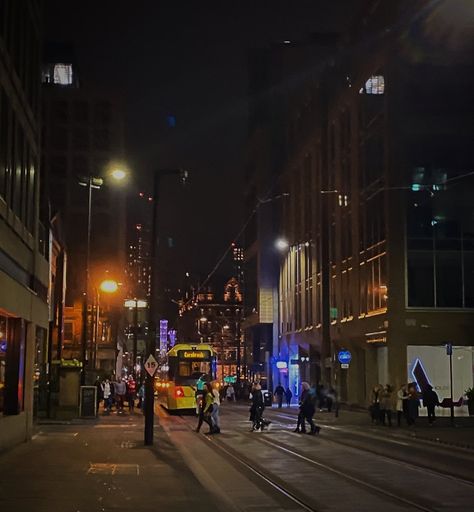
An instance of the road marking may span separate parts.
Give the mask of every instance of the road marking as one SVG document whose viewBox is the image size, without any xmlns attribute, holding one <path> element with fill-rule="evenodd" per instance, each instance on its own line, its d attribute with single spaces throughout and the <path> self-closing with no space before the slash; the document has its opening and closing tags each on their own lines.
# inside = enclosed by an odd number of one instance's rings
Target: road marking
<svg viewBox="0 0 474 512">
<path fill-rule="evenodd" d="M 118 475 L 134 475 L 139 476 L 140 473 L 138 464 L 102 463 L 89 463 L 89 467 L 86 474 L 103 474 L 115 476 Z"/>
</svg>

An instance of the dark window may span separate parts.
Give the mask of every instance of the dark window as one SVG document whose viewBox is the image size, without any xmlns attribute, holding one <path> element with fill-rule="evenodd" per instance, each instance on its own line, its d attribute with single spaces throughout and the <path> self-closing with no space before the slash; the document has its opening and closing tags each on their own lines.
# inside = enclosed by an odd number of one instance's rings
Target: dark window
<svg viewBox="0 0 474 512">
<path fill-rule="evenodd" d="M 104 125 L 110 123 L 112 115 L 111 104 L 107 102 L 100 102 L 94 105 L 94 119 L 95 123 Z"/>
<path fill-rule="evenodd" d="M 89 120 L 89 104 L 85 101 L 76 101 L 73 105 L 73 113 L 74 121 L 78 123 L 87 123 Z"/>
<path fill-rule="evenodd" d="M 411 307 L 434 307 L 434 265 L 432 252 L 427 251 L 425 252 L 410 252 L 408 259 L 408 302 Z"/>
<path fill-rule="evenodd" d="M 448 252 L 444 251 L 436 253 L 436 283 L 437 307 L 462 307 L 462 277 L 461 252 Z"/>
<path fill-rule="evenodd" d="M 68 103 L 64 101 L 58 101 L 53 103 L 52 116 L 53 120 L 55 124 L 66 124 L 68 121 Z"/>
</svg>

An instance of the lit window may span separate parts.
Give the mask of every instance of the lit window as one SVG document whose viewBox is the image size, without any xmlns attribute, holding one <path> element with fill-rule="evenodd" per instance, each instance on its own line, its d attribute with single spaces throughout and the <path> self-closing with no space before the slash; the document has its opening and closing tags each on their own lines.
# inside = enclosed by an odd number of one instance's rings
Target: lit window
<svg viewBox="0 0 474 512">
<path fill-rule="evenodd" d="M 360 94 L 380 95 L 384 94 L 385 84 L 384 77 L 381 75 L 376 75 L 370 77 L 366 82 L 364 87 L 359 90 Z"/>
<path fill-rule="evenodd" d="M 54 65 L 54 83 L 61 85 L 72 85 L 72 64 L 67 64 L 59 63 Z"/>
</svg>

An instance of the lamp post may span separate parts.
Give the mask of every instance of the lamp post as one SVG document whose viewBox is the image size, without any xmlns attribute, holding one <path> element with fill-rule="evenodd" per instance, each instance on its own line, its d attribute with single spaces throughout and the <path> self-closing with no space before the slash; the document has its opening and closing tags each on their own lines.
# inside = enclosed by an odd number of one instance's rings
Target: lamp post
<svg viewBox="0 0 474 512">
<path fill-rule="evenodd" d="M 82 316 L 82 329 L 81 352 L 82 371 L 81 376 L 81 385 L 85 385 L 86 370 L 88 331 L 88 299 L 90 284 L 90 248 L 92 224 L 92 190 L 101 188 L 104 183 L 103 177 L 87 176 L 79 176 L 78 181 L 79 185 L 87 188 L 87 224 L 86 247 L 85 278 L 85 285 L 83 293 Z M 121 181 L 127 176 L 126 172 L 120 169 L 116 169 L 111 172 L 110 176 L 117 181 Z"/>
<path fill-rule="evenodd" d="M 184 184 L 189 173 L 181 169 L 162 169 L 154 171 L 153 178 L 153 193 L 152 200 L 153 204 L 152 213 L 151 248 L 150 296 L 148 312 L 148 335 L 145 360 L 152 355 L 154 359 L 156 346 L 157 307 L 156 274 L 157 257 L 158 205 L 160 180 L 163 176 L 170 175 L 179 175 Z M 145 384 L 145 405 L 144 410 L 145 414 L 144 441 L 144 445 L 153 445 L 154 437 L 154 384 L 153 386 L 154 375 L 147 372 Z"/>
<path fill-rule="evenodd" d="M 94 332 L 93 340 L 92 361 L 92 367 L 95 371 L 96 367 L 98 346 L 99 333 L 100 311 L 100 291 L 108 294 L 112 294 L 117 292 L 119 284 L 115 280 L 109 279 L 105 279 L 107 280 L 102 281 L 100 285 L 96 290 L 96 314 Z"/>
</svg>

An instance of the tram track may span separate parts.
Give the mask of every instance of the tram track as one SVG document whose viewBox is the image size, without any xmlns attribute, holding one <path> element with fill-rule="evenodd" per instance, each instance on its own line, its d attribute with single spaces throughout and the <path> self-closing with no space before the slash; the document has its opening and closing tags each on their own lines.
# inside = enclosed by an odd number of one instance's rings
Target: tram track
<svg viewBox="0 0 474 512">
<path fill-rule="evenodd" d="M 241 466 L 249 475 L 257 477 L 267 485 L 271 489 L 278 494 L 282 496 L 292 504 L 297 506 L 301 510 L 308 512 L 322 512 L 321 508 L 316 508 L 301 497 L 299 497 L 297 492 L 289 489 L 276 479 L 265 474 L 263 469 L 256 464 L 252 463 L 240 455 L 232 448 L 205 434 L 204 439 L 225 456 L 231 459 L 237 466 Z M 187 428 L 190 432 L 194 432 L 194 428 L 185 417 L 172 415 L 172 417 Z M 296 509 L 290 508 L 291 512 Z M 164 408 L 163 411 L 169 414 Z"/>
<path fill-rule="evenodd" d="M 290 457 L 295 458 L 334 476 L 362 488 L 372 495 L 377 495 L 401 507 L 401 510 L 416 510 L 426 512 L 435 512 L 436 509 L 422 503 L 417 502 L 381 488 L 374 484 L 304 455 L 287 446 L 283 446 L 253 433 L 248 432 L 240 433 L 244 436 L 279 451 Z M 280 477 L 263 468 L 257 463 L 216 437 L 204 434 L 205 439 L 222 454 L 232 460 L 252 475 L 256 476 L 267 484 L 275 491 L 282 495 L 302 510 L 320 512 L 326 508 L 313 504 L 308 496 L 287 483 L 282 481 Z M 179 418 L 190 430 L 194 430 L 189 422 L 183 418 Z"/>
<path fill-rule="evenodd" d="M 336 438 L 331 438 L 324 435 L 324 441 L 330 443 L 340 446 L 344 446 L 353 450 L 365 453 L 370 453 L 378 457 L 399 465 L 403 467 L 409 467 L 415 471 L 419 471 L 432 474 L 434 476 L 439 477 L 462 484 L 474 489 L 474 481 L 465 478 L 453 472 L 446 472 L 434 469 L 430 466 L 420 463 L 415 463 L 407 460 L 401 456 L 389 455 L 369 446 L 361 447 L 354 443 L 349 442 Z M 288 426 L 289 423 L 271 421 L 274 425 Z M 228 413 L 242 417 L 242 413 L 235 411 L 228 411 Z M 333 429 L 333 426 L 321 424 L 323 429 Z M 294 423 L 296 419 L 287 415 L 286 418 L 290 422 Z M 387 441 L 379 437 L 375 437 L 378 442 L 382 442 Z M 362 437 L 370 439 L 370 436 L 360 436 Z M 360 433 L 354 433 L 358 437 Z M 407 442 L 406 446 L 410 446 Z"/>
</svg>

